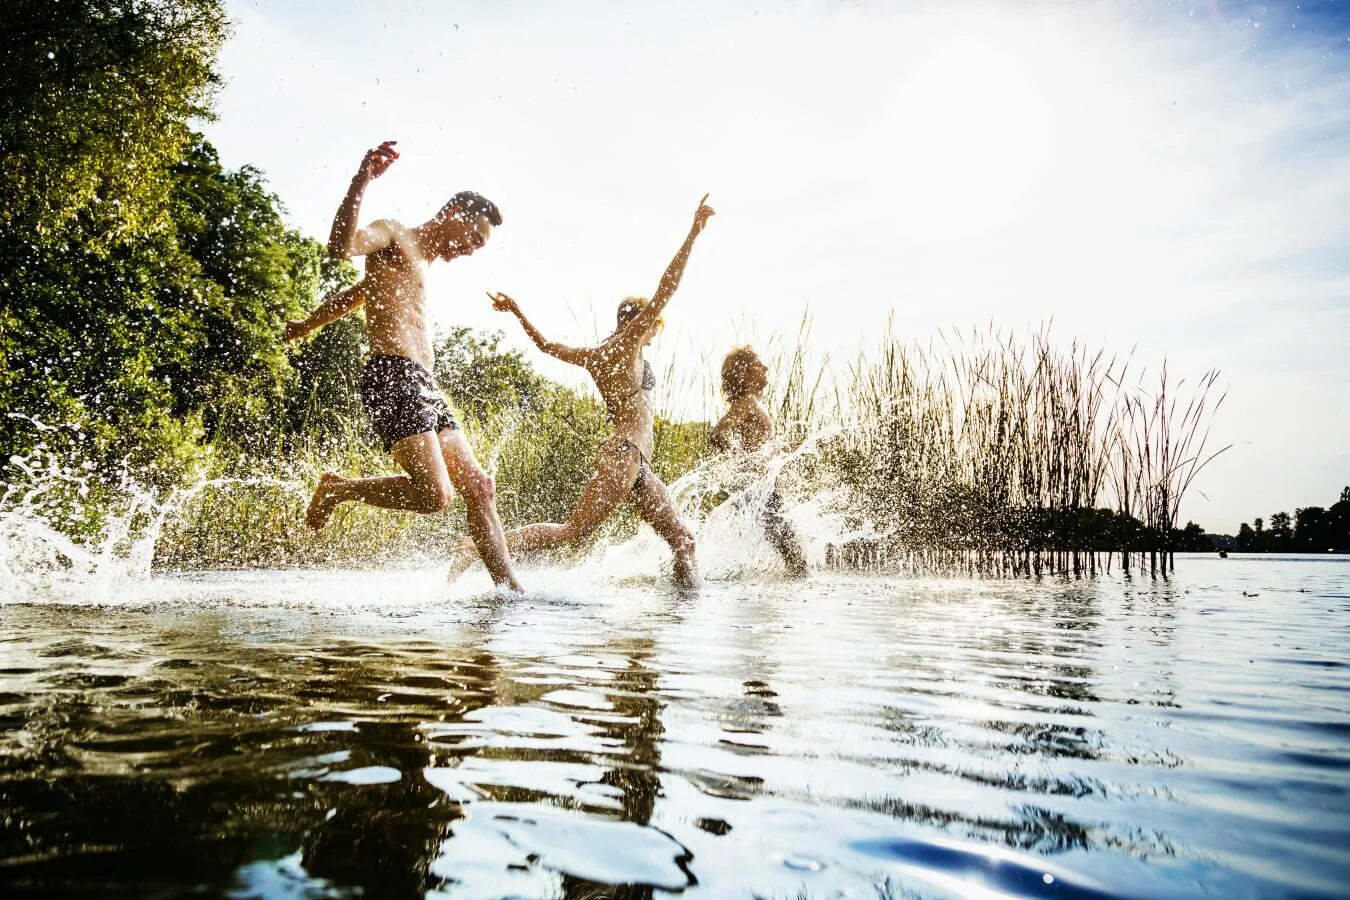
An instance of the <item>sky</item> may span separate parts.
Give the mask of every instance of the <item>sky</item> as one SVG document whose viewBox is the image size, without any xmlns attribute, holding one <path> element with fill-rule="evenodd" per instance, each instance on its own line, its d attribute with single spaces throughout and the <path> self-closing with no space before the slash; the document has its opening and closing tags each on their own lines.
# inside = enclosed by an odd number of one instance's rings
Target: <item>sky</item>
<svg viewBox="0 0 1350 900">
<path fill-rule="evenodd" d="M 792 340 L 808 314 L 812 350 L 838 370 L 887 330 L 920 340 L 987 325 L 1020 332 L 1050 324 L 1058 341 L 1078 340 L 1192 382 L 1217 367 L 1226 397 L 1214 420 L 1209 447 L 1233 445 L 1196 479 L 1181 514 L 1218 533 L 1274 511 L 1334 503 L 1350 474 L 1350 0 L 1298 4 L 1025 2 L 544 3 L 226 2 L 234 30 L 219 59 L 223 80 L 206 133 L 228 167 L 258 167 L 300 231 L 321 240 L 366 148 L 396 139 L 402 158 L 368 190 L 361 217 L 422 222 L 457 190 L 476 189 L 500 205 L 506 221 L 478 255 L 433 266 L 428 279 L 434 323 L 504 329 L 512 346 L 528 347 L 515 323 L 490 310 L 484 290 L 509 292 L 549 337 L 580 343 L 606 331 L 619 298 L 653 291 L 705 191 L 718 213 L 699 241 L 653 354 L 657 372 L 673 359 L 701 379 L 735 343 Z M 531 349 L 529 358 L 551 377 L 576 377 Z"/>
</svg>

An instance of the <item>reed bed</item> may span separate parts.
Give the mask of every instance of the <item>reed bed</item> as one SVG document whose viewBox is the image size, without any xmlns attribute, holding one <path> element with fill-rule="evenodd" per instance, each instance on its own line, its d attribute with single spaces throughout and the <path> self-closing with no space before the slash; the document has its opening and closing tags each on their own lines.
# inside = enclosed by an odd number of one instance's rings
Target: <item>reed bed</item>
<svg viewBox="0 0 1350 900">
<path fill-rule="evenodd" d="M 1165 365 L 1154 379 L 1146 371 L 1132 372 L 1132 359 L 1112 357 L 1076 342 L 1060 345 L 1046 328 L 1021 336 L 991 328 L 961 333 L 922 344 L 887 334 L 873 350 L 859 354 L 832 405 L 850 426 L 829 460 L 853 491 L 855 512 L 868 518 L 885 537 L 838 550 L 837 564 L 1021 576 L 1048 573 L 1084 574 L 1112 566 L 1113 555 L 1127 571 L 1146 555 L 1152 572 L 1168 571 L 1181 501 L 1197 474 L 1225 448 L 1207 454 L 1208 425 L 1223 396 L 1213 401 L 1219 373 L 1210 371 L 1192 389 L 1171 380 Z M 806 410 L 819 404 L 814 400 L 785 405 Z"/>
</svg>

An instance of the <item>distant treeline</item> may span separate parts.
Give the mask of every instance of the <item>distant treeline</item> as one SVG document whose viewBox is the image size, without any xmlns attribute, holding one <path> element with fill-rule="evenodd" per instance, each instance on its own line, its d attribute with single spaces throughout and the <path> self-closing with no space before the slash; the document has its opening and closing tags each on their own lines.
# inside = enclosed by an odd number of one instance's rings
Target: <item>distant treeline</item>
<svg viewBox="0 0 1350 900">
<path fill-rule="evenodd" d="M 1232 549 L 1243 552 L 1291 552 L 1295 553 L 1350 552 L 1350 485 L 1341 490 L 1340 499 L 1328 508 L 1316 507 L 1297 508 L 1293 517 L 1283 511 L 1271 514 L 1268 528 L 1263 518 L 1255 518 L 1252 524 L 1241 523 Z"/>
</svg>

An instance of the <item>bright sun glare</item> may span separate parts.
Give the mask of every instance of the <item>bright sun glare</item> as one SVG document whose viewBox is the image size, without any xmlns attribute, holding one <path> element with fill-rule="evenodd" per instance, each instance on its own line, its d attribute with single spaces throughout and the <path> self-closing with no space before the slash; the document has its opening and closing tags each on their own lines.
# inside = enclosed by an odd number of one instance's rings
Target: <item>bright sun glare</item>
<svg viewBox="0 0 1350 900">
<path fill-rule="evenodd" d="M 878 126 L 890 130 L 889 142 L 900 151 L 893 170 L 898 198 L 910 215 L 935 237 L 964 237 L 1002 226 L 1021 216 L 1043 183 L 1050 159 L 1048 94 L 1041 88 L 1029 56 L 986 37 L 964 35 L 941 41 L 912 60 L 895 90 L 890 112 Z"/>
</svg>

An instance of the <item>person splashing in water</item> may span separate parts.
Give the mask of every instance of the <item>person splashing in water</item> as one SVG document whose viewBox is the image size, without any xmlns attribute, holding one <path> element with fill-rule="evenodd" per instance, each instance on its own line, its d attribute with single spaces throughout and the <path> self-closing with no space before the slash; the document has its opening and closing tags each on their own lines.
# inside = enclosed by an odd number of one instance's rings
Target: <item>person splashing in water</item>
<svg viewBox="0 0 1350 900">
<path fill-rule="evenodd" d="M 377 220 L 364 228 L 356 227 L 364 189 L 399 157 L 391 140 L 367 152 L 334 219 L 328 249 L 334 257 L 366 257 L 365 277 L 352 287 L 329 296 L 307 319 L 287 323 L 283 337 L 291 342 L 364 306 L 370 351 L 361 380 L 361 398 L 377 434 L 406 475 L 350 479 L 325 471 L 304 516 L 315 533 L 321 531 L 338 505 L 351 500 L 383 508 L 434 514 L 445 509 L 455 489 L 465 499 L 470 539 L 498 587 L 521 591 L 511 566 L 495 504 L 495 485 L 479 463 L 432 378 L 433 348 L 425 311 L 424 269 L 430 261 L 469 256 L 486 244 L 493 228 L 503 223 L 498 207 L 479 194 L 467 191 L 455 195 L 431 220 L 409 229 L 392 219 Z"/>
<path fill-rule="evenodd" d="M 651 394 L 656 379 L 643 353 L 661 327 L 661 314 L 678 287 L 694 243 L 715 210 L 706 205 L 706 194 L 698 207 L 688 235 L 662 277 L 653 298 L 629 297 L 618 306 L 616 330 L 596 347 L 572 347 L 546 339 L 525 316 L 516 301 L 503 293 L 490 294 L 495 309 L 516 315 L 530 340 L 544 353 L 587 370 L 602 396 L 614 434 L 600 445 L 595 459 L 595 472 L 566 522 L 533 524 L 506 532 L 507 545 L 513 555 L 583 543 L 623 502 L 631 502 L 641 516 L 670 547 L 674 555 L 674 573 L 677 583 L 688 587 L 696 583 L 694 535 L 681 520 L 665 486 L 650 469 L 654 440 Z M 449 575 L 453 580 L 472 563 L 472 554 L 462 545 Z"/>
<path fill-rule="evenodd" d="M 744 451 L 758 451 L 772 438 L 774 431 L 773 423 L 763 404 L 763 392 L 768 384 L 768 369 L 750 346 L 732 349 L 724 359 L 721 369 L 722 388 L 730 407 L 709 434 L 709 442 L 716 449 L 728 452 L 738 447 Z M 769 542 L 779 554 L 793 577 L 805 577 L 809 571 L 805 557 L 792 525 L 783 512 L 783 498 L 775 482 L 764 509 L 762 519 Z"/>
</svg>

